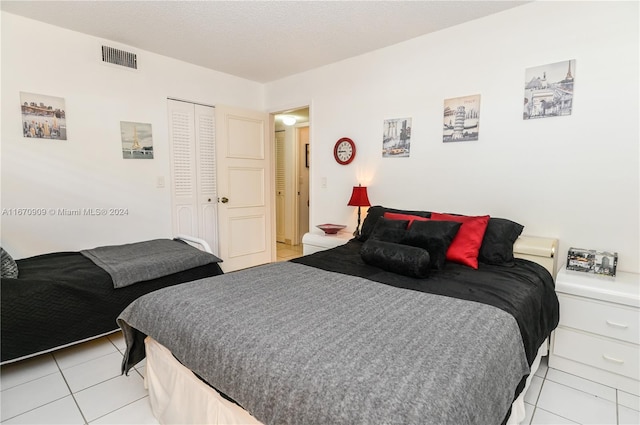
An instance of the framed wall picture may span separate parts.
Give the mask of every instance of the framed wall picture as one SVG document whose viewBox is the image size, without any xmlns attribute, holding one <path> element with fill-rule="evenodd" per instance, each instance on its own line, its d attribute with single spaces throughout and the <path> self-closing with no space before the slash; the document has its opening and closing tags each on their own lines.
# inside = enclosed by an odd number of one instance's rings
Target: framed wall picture
<svg viewBox="0 0 640 425">
<path fill-rule="evenodd" d="M 525 72 L 525 85 L 523 119 L 526 120 L 570 115 L 572 111 L 576 60 L 571 60 L 529 68 Z"/>
<path fill-rule="evenodd" d="M 65 100 L 62 98 L 39 94 L 20 92 L 23 137 L 34 139 L 67 140 L 67 128 L 66 123 Z"/>
<path fill-rule="evenodd" d="M 121 128 L 121 138 L 123 159 L 153 159 L 154 157 L 152 133 L 152 127 L 150 123 L 127 122 L 120 122 Z"/>
<path fill-rule="evenodd" d="M 411 140 L 412 118 L 400 118 L 398 119 L 390 119 L 384 120 L 383 133 L 383 138 L 382 155 L 384 158 L 397 157 L 410 157 Z"/>
<path fill-rule="evenodd" d="M 480 95 L 471 95 L 462 97 L 447 99 L 444 102 L 443 125 L 443 142 L 477 141 L 479 137 L 480 105 Z"/>
</svg>

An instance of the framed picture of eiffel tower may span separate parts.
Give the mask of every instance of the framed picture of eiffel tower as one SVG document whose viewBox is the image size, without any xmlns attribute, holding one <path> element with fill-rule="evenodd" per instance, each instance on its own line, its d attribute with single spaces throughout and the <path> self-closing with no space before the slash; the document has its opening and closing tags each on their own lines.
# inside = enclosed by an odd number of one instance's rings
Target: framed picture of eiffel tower
<svg viewBox="0 0 640 425">
<path fill-rule="evenodd" d="M 527 120 L 571 115 L 572 111 L 575 77 L 576 59 L 559 62 L 525 69 L 525 85 L 523 119 Z"/>
<path fill-rule="evenodd" d="M 153 150 L 152 127 L 150 123 L 127 122 L 121 121 L 120 125 L 121 131 L 122 151 L 123 159 L 153 159 L 154 155 Z"/>
</svg>

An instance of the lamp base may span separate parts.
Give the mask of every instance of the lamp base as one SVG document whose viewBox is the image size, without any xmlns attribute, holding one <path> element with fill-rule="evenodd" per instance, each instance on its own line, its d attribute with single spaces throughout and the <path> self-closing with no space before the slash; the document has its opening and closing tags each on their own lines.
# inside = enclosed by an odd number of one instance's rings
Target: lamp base
<svg viewBox="0 0 640 425">
<path fill-rule="evenodd" d="M 359 237 L 360 235 L 360 231 L 359 229 L 361 221 L 361 208 L 362 207 L 358 206 L 358 213 L 357 217 L 358 217 L 357 221 L 357 225 L 355 230 L 353 234 L 354 237 Z"/>
</svg>

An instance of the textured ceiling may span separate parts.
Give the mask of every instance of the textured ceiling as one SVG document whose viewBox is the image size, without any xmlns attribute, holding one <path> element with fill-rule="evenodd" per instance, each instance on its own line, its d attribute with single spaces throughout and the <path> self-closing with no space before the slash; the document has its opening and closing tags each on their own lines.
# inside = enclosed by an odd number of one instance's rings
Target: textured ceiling
<svg viewBox="0 0 640 425">
<path fill-rule="evenodd" d="M 2 0 L 0 4 L 3 11 L 117 42 L 258 82 L 268 82 L 371 51 L 527 3 L 527 1 L 231 1 L 20 1 Z"/>
</svg>

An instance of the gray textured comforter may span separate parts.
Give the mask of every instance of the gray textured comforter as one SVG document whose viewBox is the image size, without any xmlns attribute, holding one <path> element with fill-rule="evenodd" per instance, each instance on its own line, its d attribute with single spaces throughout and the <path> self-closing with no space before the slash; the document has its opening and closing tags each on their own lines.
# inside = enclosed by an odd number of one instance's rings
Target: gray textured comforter
<svg viewBox="0 0 640 425">
<path fill-rule="evenodd" d="M 200 250 L 180 241 L 167 239 L 158 239 L 122 245 L 104 246 L 79 252 L 111 275 L 113 282 L 114 288 L 121 288 L 135 283 L 153 279 L 211 263 L 220 262 L 219 258 L 209 253 Z"/>
<path fill-rule="evenodd" d="M 184 364 L 266 424 L 498 424 L 504 419 L 513 400 L 515 387 L 529 370 L 519 330 L 514 318 L 501 310 L 484 304 L 397 288 L 356 277 L 325 271 L 295 263 L 274 263 L 164 289 L 139 298 L 123 311 L 118 320 L 125 334 L 128 350 L 123 367 L 127 370 L 140 359 L 142 333 L 151 336 L 168 348 Z"/>
</svg>

